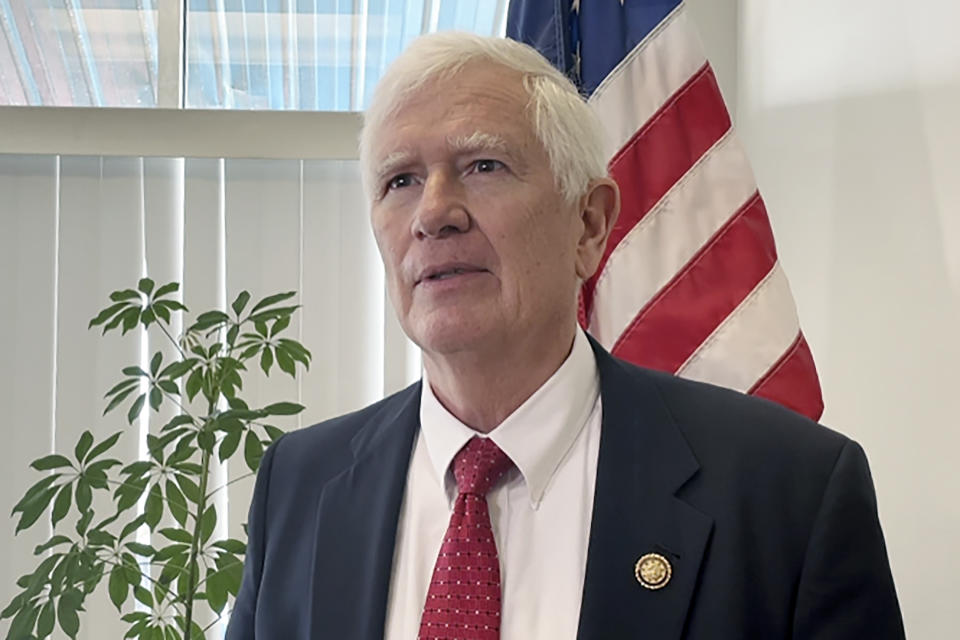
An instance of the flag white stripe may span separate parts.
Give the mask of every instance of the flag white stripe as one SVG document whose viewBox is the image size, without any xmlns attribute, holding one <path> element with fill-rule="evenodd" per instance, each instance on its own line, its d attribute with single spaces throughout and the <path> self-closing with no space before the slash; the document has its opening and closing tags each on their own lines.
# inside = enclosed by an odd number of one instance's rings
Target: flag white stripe
<svg viewBox="0 0 960 640">
<path fill-rule="evenodd" d="M 701 248 L 757 190 L 746 155 L 738 139 L 730 129 L 685 175 L 621 241 L 612 252 L 597 281 L 593 306 L 589 320 L 590 331 L 606 349 L 611 349 L 618 338 L 648 301 L 670 282 Z"/>
<path fill-rule="evenodd" d="M 752 388 L 779 360 L 796 339 L 800 329 L 792 294 L 786 277 L 778 261 L 770 272 L 744 300 L 738 308 L 726 318 L 679 370 L 678 374 L 690 379 L 722 385 L 743 392 Z"/>
<path fill-rule="evenodd" d="M 616 68 L 607 76 L 588 100 L 603 122 L 607 132 L 607 158 L 612 158 L 657 111 L 707 62 L 700 43 L 682 4 L 626 56 Z"/>
</svg>

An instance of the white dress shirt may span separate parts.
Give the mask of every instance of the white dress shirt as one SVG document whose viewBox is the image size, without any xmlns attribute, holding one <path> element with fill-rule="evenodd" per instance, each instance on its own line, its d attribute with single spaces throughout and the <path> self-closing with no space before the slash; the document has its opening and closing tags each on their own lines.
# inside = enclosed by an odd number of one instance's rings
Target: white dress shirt
<svg viewBox="0 0 960 640">
<path fill-rule="evenodd" d="M 414 445 L 399 519 L 386 617 L 385 640 L 414 640 L 418 636 L 420 619 L 433 570 L 458 491 L 450 466 L 456 453 L 474 436 L 490 437 L 517 464 L 487 496 L 492 526 L 500 560 L 502 593 L 501 640 L 576 639 L 584 579 L 600 441 L 601 409 L 598 372 L 593 352 L 585 335 L 578 327 L 571 352 L 559 369 L 529 398 L 487 436 L 477 433 L 462 423 L 438 402 L 424 374 L 420 411 L 421 428 Z"/>
</svg>

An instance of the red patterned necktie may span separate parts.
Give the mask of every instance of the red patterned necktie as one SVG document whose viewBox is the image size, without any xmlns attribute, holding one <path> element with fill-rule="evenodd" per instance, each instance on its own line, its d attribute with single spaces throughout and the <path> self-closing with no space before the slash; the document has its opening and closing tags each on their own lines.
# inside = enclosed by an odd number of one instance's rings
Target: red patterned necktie
<svg viewBox="0 0 960 640">
<path fill-rule="evenodd" d="M 514 463 L 491 439 L 474 437 L 456 455 L 453 462 L 454 473 L 459 491 L 447 531 L 438 556 L 421 619 L 419 640 L 499 640 L 501 597 L 499 560 L 490 521 L 486 494 Z"/>
</svg>

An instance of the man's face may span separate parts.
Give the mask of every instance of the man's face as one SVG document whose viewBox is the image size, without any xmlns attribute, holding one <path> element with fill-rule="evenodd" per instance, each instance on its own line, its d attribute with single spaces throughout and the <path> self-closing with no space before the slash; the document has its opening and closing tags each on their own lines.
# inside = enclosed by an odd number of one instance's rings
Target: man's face
<svg viewBox="0 0 960 640">
<path fill-rule="evenodd" d="M 522 346 L 529 348 L 575 318 L 577 285 L 576 260 L 577 241 L 583 229 L 575 205 L 567 204 L 558 192 L 545 150 L 534 135 L 525 108 L 529 98 L 518 73 L 496 65 L 472 63 L 451 79 L 430 82 L 402 104 L 402 108 L 373 134 L 372 160 L 375 179 L 371 213 L 373 229 L 385 266 L 390 294 L 406 334 L 428 354 L 450 354 L 466 351 L 493 354 Z"/>
</svg>

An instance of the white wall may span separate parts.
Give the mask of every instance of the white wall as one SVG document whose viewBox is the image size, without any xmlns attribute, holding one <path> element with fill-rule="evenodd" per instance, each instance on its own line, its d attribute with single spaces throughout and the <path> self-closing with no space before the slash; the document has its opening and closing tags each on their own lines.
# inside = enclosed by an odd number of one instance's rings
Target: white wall
<svg viewBox="0 0 960 640">
<path fill-rule="evenodd" d="M 957 637 L 953 613 L 960 599 L 960 500 L 960 418 L 960 388 L 956 365 L 960 359 L 960 93 L 960 4 L 953 0 L 923 0 L 913 3 L 890 0 L 803 1 L 740 0 L 735 113 L 774 226 L 782 260 L 792 283 L 802 321 L 820 372 L 826 403 L 825 423 L 859 440 L 868 452 L 878 493 L 879 507 L 909 637 L 934 639 Z"/>
</svg>

